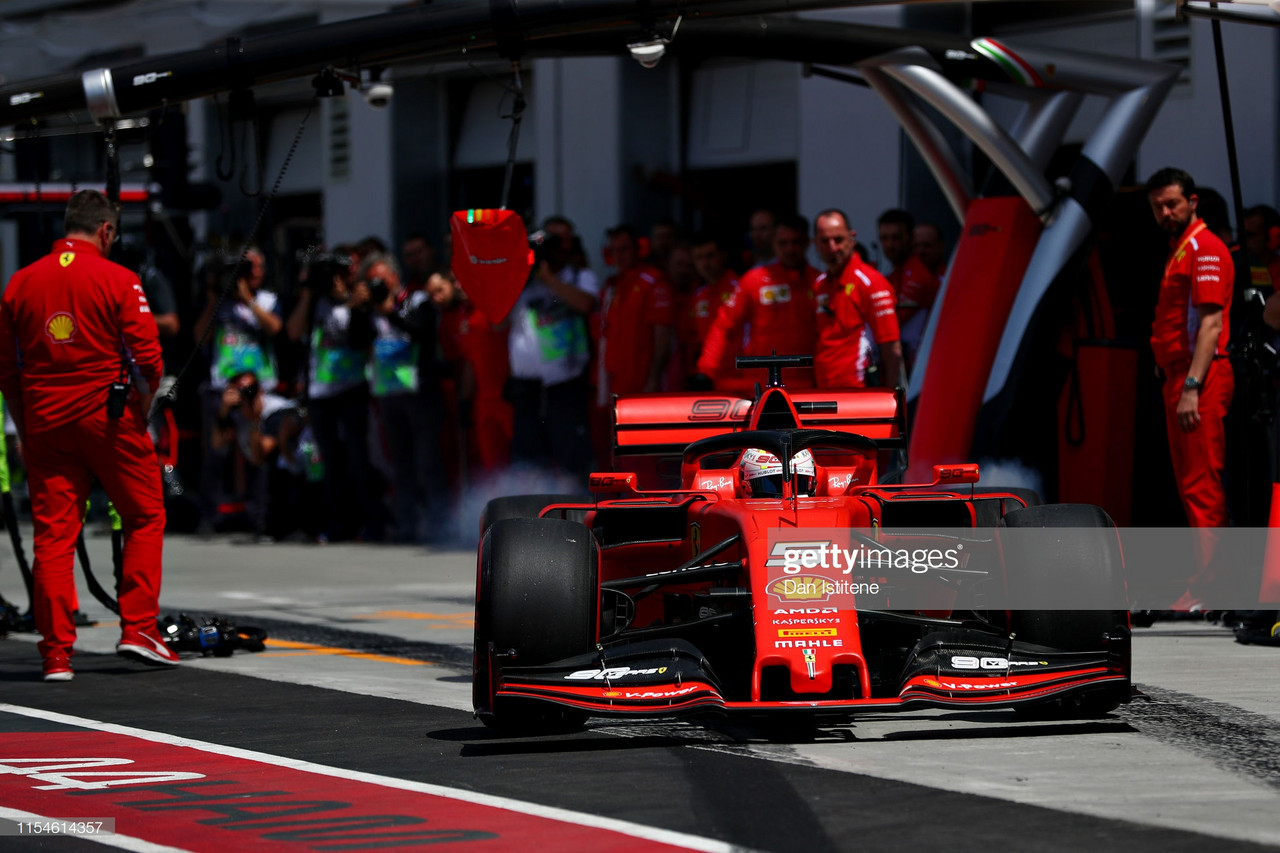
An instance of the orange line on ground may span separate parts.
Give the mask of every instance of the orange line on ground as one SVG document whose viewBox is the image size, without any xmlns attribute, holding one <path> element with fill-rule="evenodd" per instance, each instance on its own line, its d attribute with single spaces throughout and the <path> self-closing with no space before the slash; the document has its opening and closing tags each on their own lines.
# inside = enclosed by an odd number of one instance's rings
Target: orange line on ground
<svg viewBox="0 0 1280 853">
<path fill-rule="evenodd" d="M 257 656 L 268 657 L 305 656 L 337 656 L 410 666 L 420 666 L 435 665 L 431 662 L 362 652 L 350 649 L 275 639 L 266 639 L 265 646 L 289 651 L 263 652 Z"/>
<path fill-rule="evenodd" d="M 440 614 L 393 610 L 386 610 L 368 614 L 357 615 L 353 618 L 369 620 L 393 620 L 397 619 L 408 620 L 438 621 L 446 624 L 431 625 L 432 628 L 471 628 L 474 624 L 473 616 L 471 612 L 449 614 Z"/>
</svg>

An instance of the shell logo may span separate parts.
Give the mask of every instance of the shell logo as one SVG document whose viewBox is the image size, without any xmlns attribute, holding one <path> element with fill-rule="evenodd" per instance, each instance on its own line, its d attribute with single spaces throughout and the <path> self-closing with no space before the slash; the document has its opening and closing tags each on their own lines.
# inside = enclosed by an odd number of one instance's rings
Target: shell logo
<svg viewBox="0 0 1280 853">
<path fill-rule="evenodd" d="M 76 256 L 74 252 L 62 252 L 59 257 L 59 262 L 62 267 L 67 267 L 74 261 Z"/>
<path fill-rule="evenodd" d="M 776 597 L 783 603 L 798 601 L 825 601 L 830 598 L 831 592 L 826 577 L 798 575 L 771 581 L 768 585 L 768 593 Z"/>
<path fill-rule="evenodd" d="M 55 344 L 64 344 L 72 341 L 76 331 L 76 324 L 71 314 L 64 312 L 58 312 L 51 316 L 46 324 L 46 333 Z"/>
</svg>

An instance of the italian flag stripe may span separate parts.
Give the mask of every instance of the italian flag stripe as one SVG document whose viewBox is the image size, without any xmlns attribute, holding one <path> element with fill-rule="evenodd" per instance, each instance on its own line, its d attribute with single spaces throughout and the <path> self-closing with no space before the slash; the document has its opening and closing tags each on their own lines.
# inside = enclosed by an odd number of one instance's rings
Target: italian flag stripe
<svg viewBox="0 0 1280 853">
<path fill-rule="evenodd" d="M 1044 82 L 1031 66 L 1012 51 L 993 39 L 987 38 L 980 38 L 970 43 L 973 49 L 1002 67 L 1014 82 L 1039 88 L 1044 86 Z"/>
</svg>

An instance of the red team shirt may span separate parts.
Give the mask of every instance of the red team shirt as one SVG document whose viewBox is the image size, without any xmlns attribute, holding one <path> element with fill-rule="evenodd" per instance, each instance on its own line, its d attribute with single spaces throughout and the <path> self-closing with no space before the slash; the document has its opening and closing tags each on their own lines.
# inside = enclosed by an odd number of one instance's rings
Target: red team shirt
<svg viewBox="0 0 1280 853">
<path fill-rule="evenodd" d="M 105 407 L 108 386 L 119 378 L 122 354 L 131 363 L 139 392 L 150 393 L 157 388 L 162 375 L 161 351 L 156 326 L 137 274 L 105 259 L 95 244 L 65 238 L 54 242 L 51 254 L 14 274 L 5 291 L 0 306 L 0 390 L 6 398 L 23 403 L 25 430 L 36 433 L 84 418 Z"/>
<path fill-rule="evenodd" d="M 900 325 L 906 323 L 917 311 L 931 307 L 941 286 L 941 281 L 918 256 L 912 255 L 900 266 L 894 269 L 887 278 L 894 291 L 899 302 L 912 304 L 899 307 L 897 319 Z"/>
<path fill-rule="evenodd" d="M 1225 244 L 1207 229 L 1203 220 L 1197 219 L 1191 223 L 1181 236 L 1172 242 L 1175 250 L 1167 263 L 1156 306 L 1151 343 L 1157 364 L 1169 374 L 1189 367 L 1200 322 L 1194 306 L 1206 304 L 1222 307 L 1222 327 L 1215 350 L 1215 356 L 1225 356 L 1227 343 L 1230 337 L 1229 313 L 1232 296 L 1233 270 L 1231 258 Z"/>
<path fill-rule="evenodd" d="M 609 392 L 617 394 L 637 393 L 644 390 L 654 356 L 654 326 L 675 326 L 675 309 L 671 289 L 665 277 L 655 266 L 641 264 L 618 273 L 606 283 L 606 298 L 601 335 L 604 341 L 605 368 L 609 375 Z"/>
<path fill-rule="evenodd" d="M 442 353 L 447 361 L 455 363 L 470 362 L 474 373 L 476 401 L 500 399 L 509 371 L 507 333 L 496 329 L 473 303 L 465 300 L 440 312 L 440 343 Z"/>
<path fill-rule="evenodd" d="M 725 271 L 716 282 L 704 284 L 693 292 L 682 309 L 679 322 L 678 337 L 681 342 L 682 354 L 681 364 L 685 377 L 697 374 L 697 363 L 710 330 L 722 305 L 730 299 L 738 286 L 738 281 L 731 271 Z M 718 372 L 734 369 L 732 360 L 738 353 L 729 347 L 724 354 L 722 364 Z"/>
<path fill-rule="evenodd" d="M 899 328 L 896 313 L 894 290 L 888 280 L 854 254 L 836 280 L 825 274 L 818 282 L 817 329 L 818 341 L 815 363 L 816 385 L 821 388 L 844 387 L 864 387 L 867 368 L 871 360 L 871 352 L 863 331 L 869 330 L 876 343 L 883 344 L 899 340 Z"/>
<path fill-rule="evenodd" d="M 747 271 L 742 278 L 736 292 L 724 303 L 709 330 L 697 366 L 698 372 L 717 379 L 717 388 L 726 377 L 717 374 L 740 340 L 742 355 L 752 356 L 769 355 L 776 351 L 780 356 L 813 354 L 815 337 L 814 292 L 820 273 L 809 265 L 799 269 L 792 269 L 776 262 Z M 784 379 L 788 385 L 803 387 L 813 384 L 810 371 L 784 370 Z M 754 381 L 754 373 L 735 371 L 727 381 Z"/>
<path fill-rule="evenodd" d="M 475 384 L 467 455 L 483 469 L 492 470 L 507 464 L 512 434 L 512 412 L 502 395 L 509 370 L 507 332 L 499 331 L 470 301 L 464 300 L 440 312 L 439 340 L 442 354 L 448 362 L 459 365 L 466 363 L 471 365 Z M 456 411 L 458 390 L 455 382 L 445 386 L 447 406 Z M 448 453 L 455 457 L 458 451 L 451 436 L 447 440 Z M 450 420 L 456 423 L 456 415 Z"/>
</svg>

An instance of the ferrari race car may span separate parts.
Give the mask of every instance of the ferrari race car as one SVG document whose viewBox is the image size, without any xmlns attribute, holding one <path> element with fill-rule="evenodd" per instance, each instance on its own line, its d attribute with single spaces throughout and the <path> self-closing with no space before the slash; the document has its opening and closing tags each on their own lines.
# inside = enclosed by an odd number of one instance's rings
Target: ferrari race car
<svg viewBox="0 0 1280 853">
<path fill-rule="evenodd" d="M 769 383 L 752 399 L 709 393 L 620 396 L 615 403 L 614 472 L 590 475 L 591 497 L 528 495 L 494 499 L 483 510 L 478 558 L 473 693 L 476 715 L 488 726 L 528 732 L 573 729 L 588 718 L 748 714 L 842 721 L 862 712 L 922 708 L 1013 707 L 1030 716 L 1083 717 L 1102 715 L 1131 698 L 1130 630 L 1118 536 L 1106 512 L 1088 505 L 1042 505 L 1032 490 L 980 487 L 977 464 L 935 466 L 933 483 L 898 483 L 906 432 L 903 398 L 889 389 L 789 392 L 780 381 L 782 368 L 805 364 L 807 357 L 772 357 L 750 365 L 769 368 Z M 858 560 L 858 555 L 903 554 L 906 562 Z M 1040 609 L 1010 609 L 1029 600 Z"/>
</svg>

